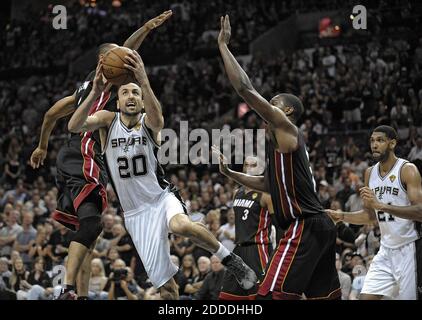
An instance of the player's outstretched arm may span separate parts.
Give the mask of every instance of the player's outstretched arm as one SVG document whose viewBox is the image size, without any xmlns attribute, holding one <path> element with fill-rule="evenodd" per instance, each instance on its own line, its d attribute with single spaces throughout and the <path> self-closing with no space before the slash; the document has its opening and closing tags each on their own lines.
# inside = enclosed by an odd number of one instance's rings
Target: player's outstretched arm
<svg viewBox="0 0 422 320">
<path fill-rule="evenodd" d="M 221 17 L 221 28 L 218 40 L 219 49 L 223 60 L 226 72 L 231 83 L 237 92 L 245 101 L 253 109 L 267 122 L 273 125 L 273 127 L 283 129 L 297 136 L 297 129 L 280 109 L 272 105 L 255 90 L 248 76 L 239 64 L 228 48 L 231 32 L 229 17 L 226 15 L 225 17 Z"/>
<path fill-rule="evenodd" d="M 382 203 L 378 201 L 372 190 L 367 187 L 362 188 L 360 191 L 362 199 L 374 209 L 385 212 L 400 218 L 422 222 L 422 195 L 421 176 L 416 166 L 411 163 L 407 163 L 402 167 L 401 178 L 402 183 L 406 186 L 408 198 L 412 205 L 410 206 L 396 206 Z"/>
<path fill-rule="evenodd" d="M 219 157 L 219 168 L 221 173 L 229 178 L 246 187 L 260 192 L 268 192 L 265 187 L 264 176 L 254 176 L 235 171 L 228 168 L 228 163 L 227 159 L 220 151 L 216 146 L 212 146 L 212 152 L 216 153 Z"/>
<path fill-rule="evenodd" d="M 76 92 L 73 95 L 65 97 L 59 100 L 45 113 L 42 125 L 39 143 L 37 148 L 33 152 L 31 156 L 30 161 L 32 168 L 39 168 L 40 165 L 43 165 L 47 154 L 48 144 L 49 139 L 54 128 L 58 120 L 67 116 L 74 112 L 75 108 L 76 98 Z"/>
<path fill-rule="evenodd" d="M 93 131 L 103 127 L 108 127 L 111 123 L 114 117 L 114 113 L 109 111 L 103 110 L 97 112 L 89 117 L 89 111 L 92 105 L 95 101 L 108 86 L 106 82 L 103 77 L 102 70 L 102 61 L 101 59 L 97 66 L 96 72 L 92 88 L 86 99 L 82 103 L 76 110 L 69 121 L 68 126 L 68 131 L 75 133 Z"/>
<path fill-rule="evenodd" d="M 164 126 L 164 119 L 162 113 L 161 105 L 154 93 L 150 85 L 150 83 L 146 73 L 144 64 L 141 57 L 136 51 L 134 51 L 126 56 L 126 62 L 125 67 L 132 71 L 136 79 L 139 83 L 141 87 L 144 100 L 144 104 L 146 115 L 145 120 L 145 124 L 157 135 Z"/>
<path fill-rule="evenodd" d="M 124 42 L 123 46 L 134 50 L 138 50 L 144 40 L 151 30 L 155 29 L 162 24 L 173 15 L 171 10 L 167 10 L 158 16 L 146 22 L 142 27 L 137 30 Z"/>
<path fill-rule="evenodd" d="M 324 211 L 336 222 L 343 221 L 349 223 L 358 225 L 369 224 L 373 224 L 377 220 L 375 212 L 373 208 L 364 200 L 364 208 L 361 210 L 353 212 L 345 212 L 338 210 L 332 210 L 328 209 Z M 365 170 L 365 186 L 367 187 L 369 183 L 369 177 L 372 167 Z"/>
</svg>

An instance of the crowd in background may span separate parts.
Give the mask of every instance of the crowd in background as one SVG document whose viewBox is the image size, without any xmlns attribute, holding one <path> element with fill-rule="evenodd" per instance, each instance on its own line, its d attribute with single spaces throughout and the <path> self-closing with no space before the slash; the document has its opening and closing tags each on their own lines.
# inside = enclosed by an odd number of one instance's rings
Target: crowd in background
<svg viewBox="0 0 422 320">
<path fill-rule="evenodd" d="M 363 184 L 363 173 L 372 163 L 368 142 L 370 130 L 381 124 L 392 125 L 399 133 L 397 153 L 422 168 L 422 38 L 406 38 L 375 37 L 366 43 L 298 49 L 292 54 L 277 52 L 271 58 L 255 55 L 244 65 L 256 89 L 268 99 L 279 92 L 291 92 L 300 96 L 307 109 L 299 125 L 305 136 L 320 200 L 325 208 L 353 211 L 361 209 L 362 203 L 357 191 Z M 279 21 L 275 13 L 281 5 L 296 11 L 302 2 L 274 1 L 264 7 L 260 4 L 230 4 L 216 0 L 206 4 L 184 1 L 176 5 L 171 1 L 131 1 L 129 9 L 112 12 L 115 8 L 105 8 L 105 14 L 75 5 L 66 35 L 53 34 L 43 23 L 49 16 L 42 12 L 40 21 L 11 25 L 1 35 L 6 47 L 0 54 L 3 68 L 47 67 L 64 65 L 93 44 L 124 38 L 146 20 L 172 6 L 180 12 L 172 17 L 173 24 L 159 28 L 153 42 L 146 40 L 141 50 L 146 56 L 157 51 L 172 53 L 175 58 L 173 68 L 148 69 L 151 84 L 162 105 L 166 126 L 177 131 L 181 120 L 189 120 L 189 128 L 212 128 L 211 122 L 230 128 L 265 128 L 264 124 L 252 110 L 238 116 L 241 102 L 228 81 L 219 58 L 214 55 L 203 57 L 196 51 L 204 45 L 216 46 L 215 34 L 209 30 L 218 30 L 218 15 L 224 11 L 243 12 L 232 19 L 234 48 L 239 52 L 246 51 L 249 42 Z M 0 81 L 0 273 L 0 298 L 35 299 L 53 299 L 55 266 L 64 265 L 73 234 L 50 217 L 56 206 L 57 190 L 54 184 L 56 154 L 67 136 L 67 119 L 59 122 L 50 141 L 47 159 L 41 169 L 33 170 L 29 164 L 30 155 L 38 142 L 39 130 L 45 111 L 57 100 L 72 93 L 84 79 L 62 70 L 53 74 L 40 74 Z M 116 194 L 108 187 L 109 207 L 103 215 L 103 231 L 95 248 L 90 284 L 90 299 L 160 299 L 159 294 L 151 285 L 124 226 Z M 192 220 L 202 222 L 228 247 L 233 247 L 235 231 L 231 206 L 236 185 L 219 174 L 216 165 L 168 166 L 168 179 L 178 187 Z M 337 263 L 344 299 L 357 299 L 365 274 L 379 246 L 380 235 L 378 226 L 357 226 L 340 223 L 338 227 L 337 250 Z M 219 260 L 187 239 L 170 235 L 172 260 L 181 267 L 176 277 L 182 299 L 214 299 L 219 295 L 215 282 L 225 270 Z M 32 41 L 25 41 L 29 31 Z M 36 29 L 31 23 L 39 23 Z M 295 9 L 291 3 L 298 3 Z"/>
</svg>

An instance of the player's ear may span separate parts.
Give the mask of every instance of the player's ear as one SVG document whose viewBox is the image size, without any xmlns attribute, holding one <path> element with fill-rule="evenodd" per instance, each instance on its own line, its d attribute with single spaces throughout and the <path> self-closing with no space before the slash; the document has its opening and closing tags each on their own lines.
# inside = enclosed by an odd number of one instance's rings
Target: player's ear
<svg viewBox="0 0 422 320">
<path fill-rule="evenodd" d="M 396 149 L 395 148 L 397 144 L 397 140 L 396 139 L 392 139 L 389 144 L 390 144 L 390 148 L 392 149 Z"/>
<path fill-rule="evenodd" d="M 117 105 L 117 110 L 120 110 L 119 100 L 117 100 L 117 104 L 116 107 Z"/>
<path fill-rule="evenodd" d="M 294 110 L 294 108 L 290 106 L 286 106 L 288 107 L 285 107 L 283 111 L 284 111 L 284 113 L 288 116 L 293 114 Z"/>
</svg>

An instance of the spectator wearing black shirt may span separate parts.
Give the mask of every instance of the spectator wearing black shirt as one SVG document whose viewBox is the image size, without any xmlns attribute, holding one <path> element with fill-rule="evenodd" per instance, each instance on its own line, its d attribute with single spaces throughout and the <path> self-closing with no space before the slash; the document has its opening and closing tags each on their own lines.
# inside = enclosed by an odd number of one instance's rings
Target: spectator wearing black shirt
<svg viewBox="0 0 422 320">
<path fill-rule="evenodd" d="M 112 228 L 114 224 L 114 217 L 110 214 L 105 214 L 102 216 L 103 228 L 103 229 L 101 237 L 107 240 L 110 240 L 114 238 L 112 231 Z"/>
<path fill-rule="evenodd" d="M 211 262 L 211 271 L 205 278 L 201 287 L 198 291 L 194 296 L 194 299 L 199 300 L 218 300 L 219 295 L 221 290 L 223 280 L 225 272 L 225 267 L 221 264 L 221 260 L 214 255 L 210 258 Z"/>
<path fill-rule="evenodd" d="M 114 262 L 118 259 L 120 258 L 120 257 L 119 253 L 115 247 L 113 247 L 109 249 L 105 260 L 104 267 L 106 276 L 109 276 L 112 271 L 112 267 Z"/>
<path fill-rule="evenodd" d="M 37 257 L 34 262 L 34 266 L 28 277 L 27 283 L 29 284 L 28 288 L 21 290 L 17 291 L 17 296 L 18 300 L 51 300 L 52 298 L 53 290 L 51 280 L 47 273 L 45 272 L 44 267 L 45 265 L 43 257 Z"/>
<path fill-rule="evenodd" d="M 44 226 L 40 224 L 37 228 L 37 235 L 35 240 L 29 250 L 28 254 L 31 260 L 33 260 L 38 257 L 39 257 L 43 258 L 46 265 L 45 264 L 45 269 L 47 270 L 51 270 L 52 268 L 52 263 L 51 258 L 47 255 L 46 250 L 49 240 L 47 237 L 47 234 Z"/>
<path fill-rule="evenodd" d="M 190 254 L 188 254 L 183 257 L 182 261 L 181 270 L 181 276 L 178 283 L 179 287 L 179 294 L 183 295 L 185 293 L 185 289 L 186 285 L 190 282 L 193 282 L 193 280 L 198 274 L 198 270 L 195 264 L 194 257 Z"/>
<path fill-rule="evenodd" d="M 327 175 L 332 178 L 334 172 L 338 166 L 341 155 L 341 147 L 337 145 L 337 140 L 335 137 L 331 137 L 327 145 L 326 146 L 324 151 L 327 170 Z"/>
<path fill-rule="evenodd" d="M 54 264 L 61 264 L 66 256 L 67 256 L 68 250 L 70 243 L 73 239 L 74 233 L 62 225 L 56 222 L 57 230 L 53 232 L 48 243 L 46 250 L 47 255 L 51 258 Z"/>
<path fill-rule="evenodd" d="M 29 271 L 27 271 L 24 264 L 22 259 L 19 257 L 14 260 L 12 267 L 12 274 L 10 278 L 10 286 L 13 291 L 16 292 L 27 287 L 27 280 L 29 275 Z"/>
<path fill-rule="evenodd" d="M 211 262 L 209 258 L 204 256 L 203 256 L 198 259 L 197 263 L 198 267 L 198 274 L 192 280 L 188 280 L 188 281 L 185 287 L 184 294 L 189 296 L 190 297 L 194 294 L 200 289 L 203 284 L 203 282 L 210 271 L 211 266 Z"/>
<path fill-rule="evenodd" d="M 351 186 L 351 183 L 350 178 L 345 178 L 343 182 L 345 184 L 344 185 L 343 189 L 339 191 L 336 195 L 336 199 L 340 202 L 341 206 L 342 209 L 345 210 L 345 204 L 348 200 L 351 195 L 355 193 Z"/>
<path fill-rule="evenodd" d="M 124 261 L 126 265 L 130 265 L 131 261 L 133 255 L 134 247 L 133 243 L 129 235 L 121 224 L 115 224 L 112 228 L 112 232 L 114 237 L 110 241 L 110 247 L 115 247 L 119 254 L 120 258 Z"/>
</svg>

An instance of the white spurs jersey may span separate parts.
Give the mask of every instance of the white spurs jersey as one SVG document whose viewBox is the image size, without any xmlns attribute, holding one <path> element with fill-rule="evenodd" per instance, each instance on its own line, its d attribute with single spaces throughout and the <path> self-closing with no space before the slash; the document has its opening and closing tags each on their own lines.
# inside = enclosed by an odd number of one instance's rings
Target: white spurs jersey
<svg viewBox="0 0 422 320">
<path fill-rule="evenodd" d="M 399 158 L 389 173 L 388 173 L 382 178 L 380 173 L 379 162 L 371 169 L 369 180 L 369 188 L 371 188 L 380 202 L 396 206 L 407 206 L 411 205 L 407 195 L 407 191 L 403 186 L 400 179 L 401 169 L 404 164 L 409 161 Z M 381 244 L 386 247 L 394 249 L 414 241 L 420 237 L 418 232 L 419 224 L 411 220 L 399 218 L 388 213 L 376 210 L 376 215 L 379 223 L 381 234 Z"/>
<path fill-rule="evenodd" d="M 104 152 L 111 182 L 119 200 L 122 208 L 126 212 L 141 208 L 155 203 L 165 190 L 169 183 L 164 180 L 164 172 L 157 158 L 157 152 L 159 147 L 150 134 L 145 124 L 145 113 L 142 117 L 139 124 L 130 129 L 125 126 L 121 120 L 120 113 L 116 113 L 108 131 L 106 143 Z"/>
</svg>

